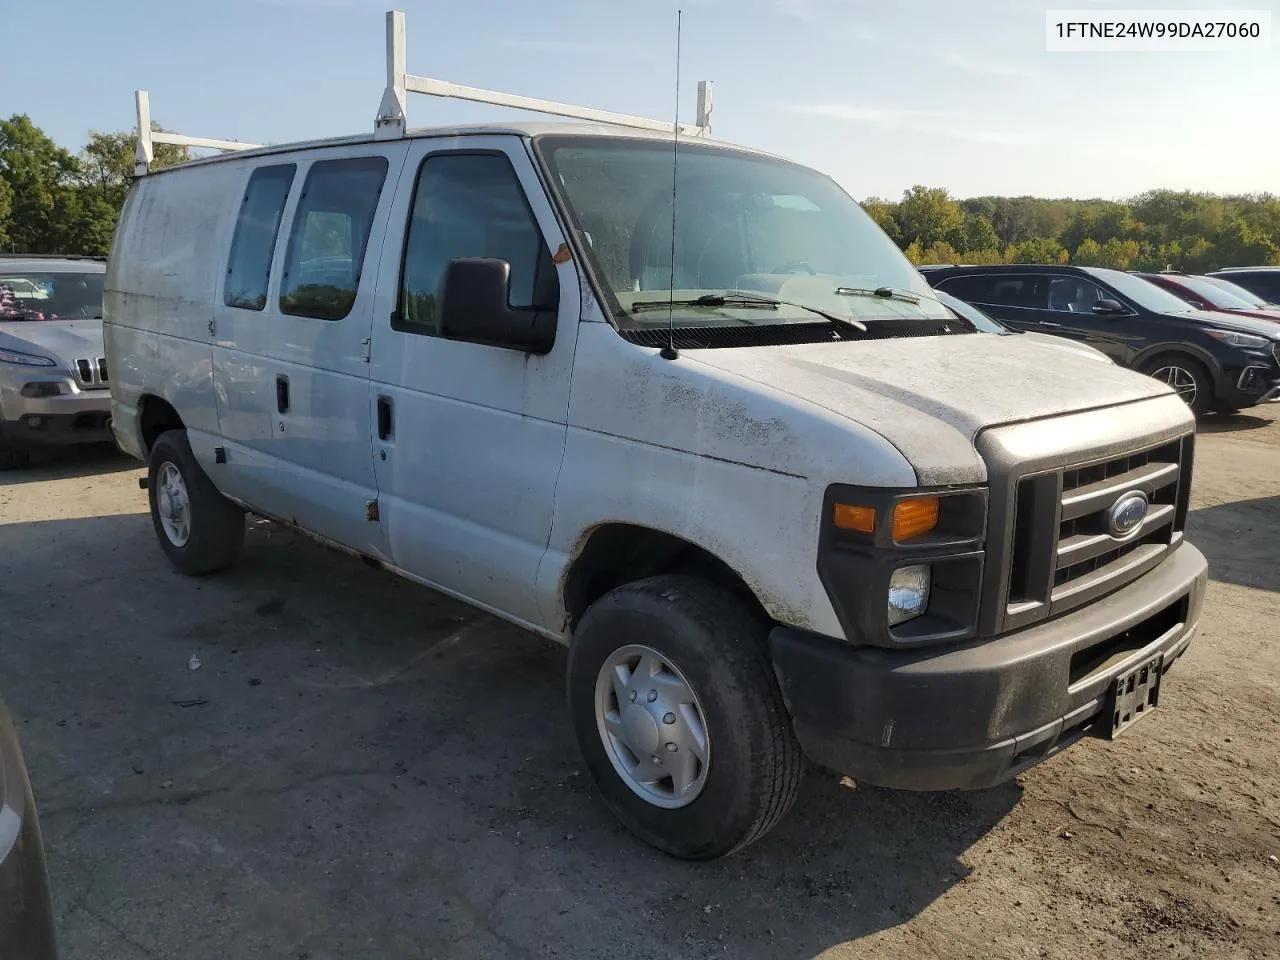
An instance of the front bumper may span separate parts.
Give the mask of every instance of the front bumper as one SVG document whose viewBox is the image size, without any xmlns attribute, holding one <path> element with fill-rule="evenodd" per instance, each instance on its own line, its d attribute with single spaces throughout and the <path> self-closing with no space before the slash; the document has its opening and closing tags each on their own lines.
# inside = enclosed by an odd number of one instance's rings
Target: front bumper
<svg viewBox="0 0 1280 960">
<path fill-rule="evenodd" d="M 1166 671 L 1185 650 L 1200 619 L 1208 568 L 1203 555 L 1185 541 L 1154 570 L 1109 596 L 1049 622 L 990 640 L 904 651 L 846 645 L 836 640 L 779 627 L 769 637 L 773 661 L 800 743 L 812 761 L 867 783 L 912 790 L 975 789 L 1003 782 L 1092 732 L 1095 723 L 1108 709 L 1114 677 L 1160 651 Z"/>
<path fill-rule="evenodd" d="M 21 378 L 13 377 L 0 384 L 0 439 L 14 446 L 23 447 L 108 442 L 114 441 L 110 426 L 111 394 L 107 389 L 83 389 L 69 377 L 36 373 Z M 61 391 L 51 396 L 30 396 L 23 393 L 24 388 L 44 383 Z"/>
</svg>

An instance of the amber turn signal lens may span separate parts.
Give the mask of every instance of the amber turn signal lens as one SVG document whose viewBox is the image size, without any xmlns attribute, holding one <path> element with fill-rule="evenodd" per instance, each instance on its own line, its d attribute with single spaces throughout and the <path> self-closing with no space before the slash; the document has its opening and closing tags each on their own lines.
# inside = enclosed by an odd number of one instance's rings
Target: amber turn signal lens
<svg viewBox="0 0 1280 960">
<path fill-rule="evenodd" d="M 937 525 L 939 517 L 939 499 L 935 497 L 919 497 L 898 502 L 894 507 L 892 529 L 894 542 L 902 542 L 933 530 Z"/>
<path fill-rule="evenodd" d="M 875 508 L 839 503 L 835 503 L 833 513 L 833 521 L 836 528 L 867 534 L 873 534 L 875 530 Z"/>
</svg>

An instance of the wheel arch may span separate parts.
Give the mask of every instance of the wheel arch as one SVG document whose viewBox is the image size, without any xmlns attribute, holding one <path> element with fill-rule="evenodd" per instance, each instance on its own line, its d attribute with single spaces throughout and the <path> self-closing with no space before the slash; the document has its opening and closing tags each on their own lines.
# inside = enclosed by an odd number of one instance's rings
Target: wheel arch
<svg viewBox="0 0 1280 960">
<path fill-rule="evenodd" d="M 175 407 L 167 400 L 155 394 L 142 394 L 138 403 L 139 435 L 144 453 L 149 455 L 156 441 L 161 434 L 168 431 L 185 429 L 186 425 Z"/>
<path fill-rule="evenodd" d="M 698 577 L 719 586 L 743 600 L 759 616 L 772 619 L 764 600 L 739 572 L 706 547 L 680 536 L 658 529 L 628 522 L 599 523 L 580 537 L 560 582 L 560 596 L 568 630 L 572 632 L 589 606 L 611 590 L 621 585 L 661 574 L 680 573 Z"/>
</svg>

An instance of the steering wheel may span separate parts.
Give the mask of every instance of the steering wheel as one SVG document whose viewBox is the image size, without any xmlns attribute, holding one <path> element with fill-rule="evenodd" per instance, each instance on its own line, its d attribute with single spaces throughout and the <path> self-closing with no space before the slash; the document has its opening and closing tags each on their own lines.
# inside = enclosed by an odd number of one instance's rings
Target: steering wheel
<svg viewBox="0 0 1280 960">
<path fill-rule="evenodd" d="M 802 272 L 812 275 L 817 275 L 818 272 L 806 260 L 792 260 L 777 266 L 768 272 L 775 274 L 791 274 Z"/>
</svg>

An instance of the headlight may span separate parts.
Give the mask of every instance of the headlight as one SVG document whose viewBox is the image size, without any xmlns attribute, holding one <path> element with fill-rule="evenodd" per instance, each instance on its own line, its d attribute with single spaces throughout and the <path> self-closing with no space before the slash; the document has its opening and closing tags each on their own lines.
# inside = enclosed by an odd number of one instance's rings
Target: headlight
<svg viewBox="0 0 1280 960">
<path fill-rule="evenodd" d="M 1206 331 L 1208 335 L 1232 346 L 1244 348 L 1260 348 L 1265 346 L 1268 341 L 1265 337 L 1242 333 L 1235 331 L 1210 329 Z"/>
<path fill-rule="evenodd" d="M 51 367 L 57 365 L 55 361 L 47 357 L 0 349 L 0 362 L 30 366 Z"/>
<path fill-rule="evenodd" d="M 928 605 L 931 581 L 931 569 L 929 565 L 920 564 L 899 568 L 892 573 L 889 583 L 888 598 L 888 622 L 890 627 L 909 621 L 924 614 Z"/>
</svg>

